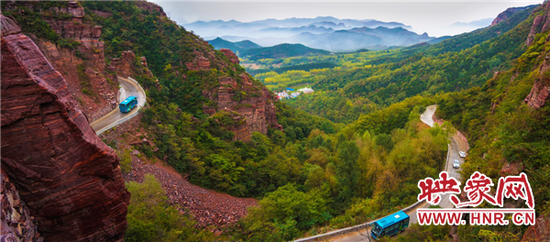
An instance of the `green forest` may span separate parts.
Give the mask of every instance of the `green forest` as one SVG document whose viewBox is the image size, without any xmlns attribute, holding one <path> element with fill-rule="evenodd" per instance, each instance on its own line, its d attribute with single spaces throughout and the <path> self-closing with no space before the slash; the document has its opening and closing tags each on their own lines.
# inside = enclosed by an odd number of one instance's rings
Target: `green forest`
<svg viewBox="0 0 550 242">
<path fill-rule="evenodd" d="M 187 30 L 156 11 L 141 7 L 144 2 L 104 2 L 82 1 L 89 22 L 103 27 L 101 38 L 105 43 L 106 63 L 128 49 L 146 58 L 154 77 L 147 76 L 144 67 L 136 65 L 136 71 L 143 74 L 134 78 L 146 89 L 149 107 L 144 110 L 140 128 L 150 134 L 159 151 L 147 145 L 138 148 L 147 158 L 164 160 L 179 172 L 188 174 L 192 183 L 239 197 L 251 197 L 259 200 L 259 206 L 249 208 L 249 214 L 233 227 L 225 228 L 221 237 L 215 237 L 209 228 L 198 228 L 192 216 L 179 214 L 153 176 L 147 176 L 143 183 L 130 182 L 125 185 L 132 195 L 128 216 L 127 241 L 198 241 L 211 240 L 286 241 L 366 222 L 400 210 L 418 201 L 418 180 L 436 176 L 444 169 L 449 139 L 457 129 L 467 135 L 471 148 L 460 174 L 466 178 L 475 171 L 484 172 L 496 184 L 503 166 L 510 163 L 520 163 L 531 182 L 537 204 L 537 216 L 547 214 L 550 209 L 550 150 L 550 107 L 534 109 L 523 103 L 535 81 L 550 82 L 550 72 L 539 71 L 550 51 L 547 32 L 537 34 L 531 47 L 524 45 L 534 19 L 547 13 L 542 7 L 532 7 L 517 13 L 497 25 L 453 37 L 436 44 L 425 44 L 379 51 L 364 51 L 283 58 L 261 58 L 243 61 L 262 67 L 254 72 L 253 85 L 259 88 L 263 85 L 274 91 L 306 83 L 311 84 L 315 92 L 290 100 L 275 102 L 278 122 L 284 131 L 270 128 L 267 134 L 253 132 L 249 142 L 234 140 L 232 112 L 220 111 L 213 115 L 204 114 L 203 105 L 214 105 L 201 93 L 219 85 L 219 78 L 249 75 L 242 66 L 229 62 L 227 57 Z M 458 226 L 459 239 L 465 241 L 511 241 L 520 239 L 527 226 L 467 226 Z M 450 241 L 449 226 L 424 226 L 412 225 L 405 234 L 382 240 L 409 241 L 413 240 Z M 38 21 L 39 25 L 22 25 L 24 31 L 71 48 L 71 43 L 51 33 L 46 23 Z M 183 63 L 192 61 L 196 50 L 212 54 L 211 70 L 189 70 Z M 443 125 L 430 128 L 420 121 L 420 114 L 431 104 L 438 104 L 436 115 L 446 121 Z M 45 17 L 37 8 L 16 18 L 19 24 Z M 95 11 L 113 13 L 107 17 L 99 17 Z M 18 15 L 14 12 L 2 11 L 6 15 Z M 109 145 L 116 149 L 116 142 Z"/>
<path fill-rule="evenodd" d="M 332 63 L 337 66 L 333 68 L 319 68 L 307 70 L 293 69 L 280 73 L 276 69 L 254 75 L 273 91 L 279 91 L 298 84 L 309 83 L 316 92 L 312 94 L 300 96 L 287 102 L 291 106 L 338 123 L 349 123 L 355 121 L 363 113 L 368 113 L 416 95 L 426 96 L 459 91 L 482 85 L 498 71 L 510 68 L 513 60 L 521 55 L 524 50 L 523 46 L 534 18 L 529 13 L 534 9 L 530 8 L 516 14 L 495 26 L 460 35 L 432 45 L 424 44 L 398 49 L 378 51 L 361 51 L 354 53 L 328 55 L 322 55 L 315 57 L 296 57 L 280 59 L 268 59 L 255 62 L 258 66 L 268 66 L 279 65 L 287 68 L 298 67 L 304 63 Z"/>
</svg>

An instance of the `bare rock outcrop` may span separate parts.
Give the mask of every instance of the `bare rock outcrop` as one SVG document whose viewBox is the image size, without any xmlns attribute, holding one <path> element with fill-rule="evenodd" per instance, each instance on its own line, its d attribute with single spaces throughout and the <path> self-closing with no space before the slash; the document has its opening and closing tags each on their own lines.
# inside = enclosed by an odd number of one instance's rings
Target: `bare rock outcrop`
<svg viewBox="0 0 550 242">
<path fill-rule="evenodd" d="M 83 19 L 85 15 L 84 9 L 77 2 L 69 1 L 65 7 L 53 7 L 42 11 L 52 11 L 58 14 L 67 14 L 73 17 L 68 19 L 48 18 L 43 18 L 57 34 L 66 39 L 71 39 L 80 43 L 78 49 L 81 53 L 86 55 L 87 60 L 101 62 L 104 66 L 104 42 L 99 39 L 102 32 L 102 27 L 83 23 Z"/>
<path fill-rule="evenodd" d="M 536 16 L 534 20 L 529 34 L 526 41 L 526 46 L 530 46 L 533 42 L 537 34 L 543 32 L 547 31 L 550 27 L 550 2 L 546 1 L 543 5 L 542 8 L 544 12 L 545 10 L 545 14 L 537 16 Z"/>
<path fill-rule="evenodd" d="M 526 104 L 535 109 L 537 109 L 545 105 L 550 98 L 550 54 L 545 56 L 545 60 L 541 66 L 539 70 L 539 74 L 533 85 L 533 87 L 528 95 L 524 100 Z"/>
<path fill-rule="evenodd" d="M 502 176 L 515 175 L 513 176 L 519 175 L 520 172 L 523 171 L 523 164 L 520 162 L 514 162 L 512 163 L 506 163 L 506 165 L 502 167 L 501 171 L 500 172 L 501 176 Z"/>
<path fill-rule="evenodd" d="M 549 2 L 545 2 L 542 7 L 545 12 L 545 14 L 537 16 L 536 16 L 534 20 L 529 34 L 526 41 L 526 45 L 529 46 L 532 44 L 535 38 L 536 34 L 547 31 L 550 27 L 550 4 Z"/>
<path fill-rule="evenodd" d="M 550 216 L 546 215 L 547 216 L 541 215 L 536 220 L 534 225 L 529 226 L 524 235 L 521 241 L 524 242 L 535 242 L 550 241 Z"/>
<path fill-rule="evenodd" d="M 530 32 L 528 36 L 525 44 L 528 46 L 529 46 L 533 43 L 535 36 L 540 30 L 542 28 L 541 23 L 543 22 L 544 18 L 543 16 L 536 16 L 533 22 Z"/>
<path fill-rule="evenodd" d="M 550 86 L 548 86 L 548 82 L 546 85 L 542 80 L 538 79 L 534 83 L 533 87 L 528 95 L 525 99 L 524 102 L 525 102 L 531 107 L 535 109 L 537 109 L 545 105 L 548 100 L 550 97 Z"/>
<path fill-rule="evenodd" d="M 86 117 L 78 107 L 77 102 L 71 95 L 66 82 L 62 76 L 43 55 L 37 45 L 28 37 L 17 32 L 14 27 L 10 27 L 3 35 L 1 41 L 2 60 L 1 65 L 1 89 L 2 95 L 1 118 L 2 169 L 19 192 L 21 200 L 25 202 L 30 213 L 37 221 L 38 230 L 46 241 L 122 241 L 127 224 L 126 219 L 127 207 L 130 195 L 124 187 L 116 153 L 102 142 L 95 134 Z M 1 15 L 3 28 L 5 23 L 10 21 Z"/>
<path fill-rule="evenodd" d="M 106 67 L 111 71 L 114 72 L 118 75 L 124 77 L 134 77 L 142 74 L 141 71 L 144 71 L 147 76 L 153 77 L 152 72 L 148 69 L 147 62 L 146 58 L 143 56 L 136 60 L 136 56 L 134 52 L 130 50 L 123 52 L 121 58 L 113 58 L 110 66 Z M 138 68 L 140 65 L 145 68 L 142 69 Z"/>
<path fill-rule="evenodd" d="M 526 7 L 511 7 L 513 8 L 509 8 L 503 12 L 498 15 L 493 21 L 490 26 L 492 26 L 496 25 L 512 16 L 514 14 L 522 10 L 526 9 Z"/>
<path fill-rule="evenodd" d="M 268 89 L 263 86 L 261 88 L 254 86 L 249 76 L 243 73 L 236 78 L 230 77 L 221 77 L 219 80 L 220 85 L 215 91 L 203 91 L 203 95 L 216 102 L 217 106 L 216 108 L 204 106 L 203 111 L 208 114 L 211 115 L 218 111 L 233 111 L 238 113 L 246 121 L 246 125 L 231 128 L 235 135 L 235 140 L 249 141 L 251 137 L 251 132 L 259 132 L 266 135 L 269 127 L 282 130 L 282 126 L 277 123 L 276 116 L 276 109 L 274 104 L 276 97 Z"/>
<path fill-rule="evenodd" d="M 197 70 L 202 70 L 207 71 L 211 69 L 211 65 L 210 60 L 201 54 L 200 53 L 196 55 L 196 56 L 192 62 L 186 62 L 185 64 L 188 70 L 199 71 Z"/>
<path fill-rule="evenodd" d="M 76 2 L 64 2 L 67 4 L 57 4 L 50 7 L 42 6 L 32 2 L 19 4 L 42 14 L 42 18 L 70 47 L 64 46 L 46 39 L 42 39 L 32 35 L 31 37 L 54 68 L 61 73 L 67 82 L 69 91 L 79 102 L 82 112 L 92 121 L 101 117 L 116 107 L 118 88 L 116 77 L 110 76 L 105 67 L 104 42 L 100 40 L 103 28 L 84 20 L 85 14 L 83 7 Z M 64 17 L 50 17 L 55 15 Z M 7 1 L 7 5 L 13 4 Z"/>
<path fill-rule="evenodd" d="M 237 56 L 236 56 L 234 52 L 229 49 L 228 49 L 223 48 L 219 50 L 228 57 L 229 61 L 235 64 L 239 64 L 239 60 Z"/>
</svg>

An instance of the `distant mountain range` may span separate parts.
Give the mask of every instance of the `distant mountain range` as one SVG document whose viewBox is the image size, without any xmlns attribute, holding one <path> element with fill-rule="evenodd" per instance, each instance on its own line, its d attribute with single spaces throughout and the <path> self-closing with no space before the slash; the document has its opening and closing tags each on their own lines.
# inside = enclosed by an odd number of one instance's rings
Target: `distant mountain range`
<svg viewBox="0 0 550 242">
<path fill-rule="evenodd" d="M 310 48 L 301 44 L 281 44 L 270 47 L 262 47 L 250 41 L 231 42 L 218 37 L 216 39 L 208 41 L 212 46 L 216 49 L 226 48 L 231 50 L 235 53 L 242 58 L 246 58 L 252 60 L 256 60 L 266 58 L 284 58 L 296 56 L 301 56 L 311 54 L 330 54 L 329 51 Z"/>
<path fill-rule="evenodd" d="M 466 23 L 461 22 L 457 22 L 447 27 L 449 32 L 468 32 L 473 30 L 490 26 L 493 20 L 493 18 L 485 18 L 487 19 L 482 19 Z"/>
<path fill-rule="evenodd" d="M 376 20 L 364 20 L 342 19 L 331 17 L 318 17 L 316 18 L 292 18 L 281 20 L 269 19 L 250 22 L 241 22 L 233 20 L 227 21 L 218 20 L 209 22 L 199 21 L 184 25 L 184 27 L 191 30 L 206 39 L 214 39 L 218 37 L 237 43 L 244 40 L 248 40 L 263 46 L 271 46 L 286 43 L 298 43 L 313 48 L 317 48 L 332 51 L 352 51 L 364 48 L 371 49 L 382 49 L 392 46 L 408 46 L 436 39 L 425 34 L 420 35 L 411 31 L 411 27 L 397 22 L 384 22 Z"/>
<path fill-rule="evenodd" d="M 218 37 L 217 39 L 207 41 L 218 50 L 224 48 L 232 50 L 234 53 L 241 52 L 246 49 L 263 48 L 263 47 L 251 41 L 247 40 L 236 42 L 234 42 L 228 41 Z"/>
</svg>

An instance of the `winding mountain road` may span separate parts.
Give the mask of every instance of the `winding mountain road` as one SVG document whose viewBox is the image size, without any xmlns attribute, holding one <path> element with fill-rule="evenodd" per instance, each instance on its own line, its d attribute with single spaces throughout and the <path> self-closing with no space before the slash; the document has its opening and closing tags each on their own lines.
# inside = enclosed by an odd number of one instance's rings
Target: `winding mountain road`
<svg viewBox="0 0 550 242">
<path fill-rule="evenodd" d="M 459 156 L 459 151 L 467 151 L 468 147 L 467 141 L 463 140 L 457 132 L 450 140 L 446 162 L 444 170 L 451 176 L 462 182 L 459 172 L 460 168 L 457 169 L 452 166 L 455 159 L 460 161 L 461 166 L 465 160 Z M 298 241 L 331 241 L 346 242 L 367 241 L 371 241 L 370 230 L 370 226 L 365 226 L 364 228 L 332 237 L 328 238 L 315 238 L 311 237 L 297 240 Z M 427 107 L 424 113 L 420 116 L 420 120 L 432 128 L 435 123 L 433 117 L 438 105 L 432 105 Z M 410 223 L 417 223 L 417 217 L 416 213 L 417 209 L 430 207 L 426 201 L 415 205 L 405 212 L 410 216 Z M 452 208 L 453 206 L 449 198 L 450 194 L 444 194 L 438 206 L 445 208 Z"/>
<path fill-rule="evenodd" d="M 130 119 L 138 114 L 138 110 L 145 105 L 146 98 L 146 94 L 142 87 L 138 83 L 138 82 L 130 77 L 125 78 L 118 76 L 118 80 L 120 85 L 118 104 L 130 96 L 136 96 L 138 100 L 138 106 L 127 113 L 121 113 L 118 107 L 109 113 L 97 120 L 91 123 L 92 128 L 95 130 L 97 135 L 98 135 L 109 129 Z"/>
</svg>

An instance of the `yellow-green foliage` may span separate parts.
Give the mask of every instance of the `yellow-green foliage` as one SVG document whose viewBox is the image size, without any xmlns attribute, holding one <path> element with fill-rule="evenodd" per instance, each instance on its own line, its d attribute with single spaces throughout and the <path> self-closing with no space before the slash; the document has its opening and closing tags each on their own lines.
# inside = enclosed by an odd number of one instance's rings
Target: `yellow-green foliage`
<svg viewBox="0 0 550 242">
<path fill-rule="evenodd" d="M 457 128 L 467 134 L 471 148 L 461 171 L 462 177 L 470 177 L 473 172 L 478 171 L 493 179 L 493 183 L 497 184 L 499 179 L 502 175 L 502 168 L 508 164 L 519 164 L 528 177 L 532 188 L 538 215 L 547 213 L 550 209 L 550 166 L 548 162 L 550 155 L 548 151 L 550 136 L 547 129 L 550 118 L 550 106 L 547 104 L 538 109 L 531 108 L 523 102 L 536 81 L 546 81 L 546 73 L 540 73 L 541 65 L 550 50 L 550 46 L 547 39 L 548 33 L 537 35 L 532 45 L 518 59 L 515 65 L 510 69 L 487 81 L 483 88 L 474 88 L 461 92 L 442 95 L 437 113 L 441 117 L 452 122 Z M 522 226 L 510 225 L 506 226 L 459 226 L 460 239 L 466 241 L 516 241 L 520 239 L 526 227 Z M 521 207 L 527 206 L 520 203 Z"/>
<path fill-rule="evenodd" d="M 130 149 L 125 149 L 121 152 L 119 152 L 119 164 L 123 173 L 126 173 L 130 171 L 132 167 L 131 160 L 132 160 L 131 155 Z"/>
<path fill-rule="evenodd" d="M 195 221 L 187 215 L 180 215 L 178 210 L 173 206 L 166 203 L 167 199 L 166 194 L 159 183 L 153 175 L 149 174 L 145 176 L 143 183 L 131 182 L 126 183 L 126 187 L 131 194 L 130 204 L 128 207 L 128 226 L 125 237 L 125 241 L 201 241 L 214 240 L 212 234 L 208 231 L 195 228 Z M 224 238 L 215 238 L 219 240 Z"/>
</svg>

